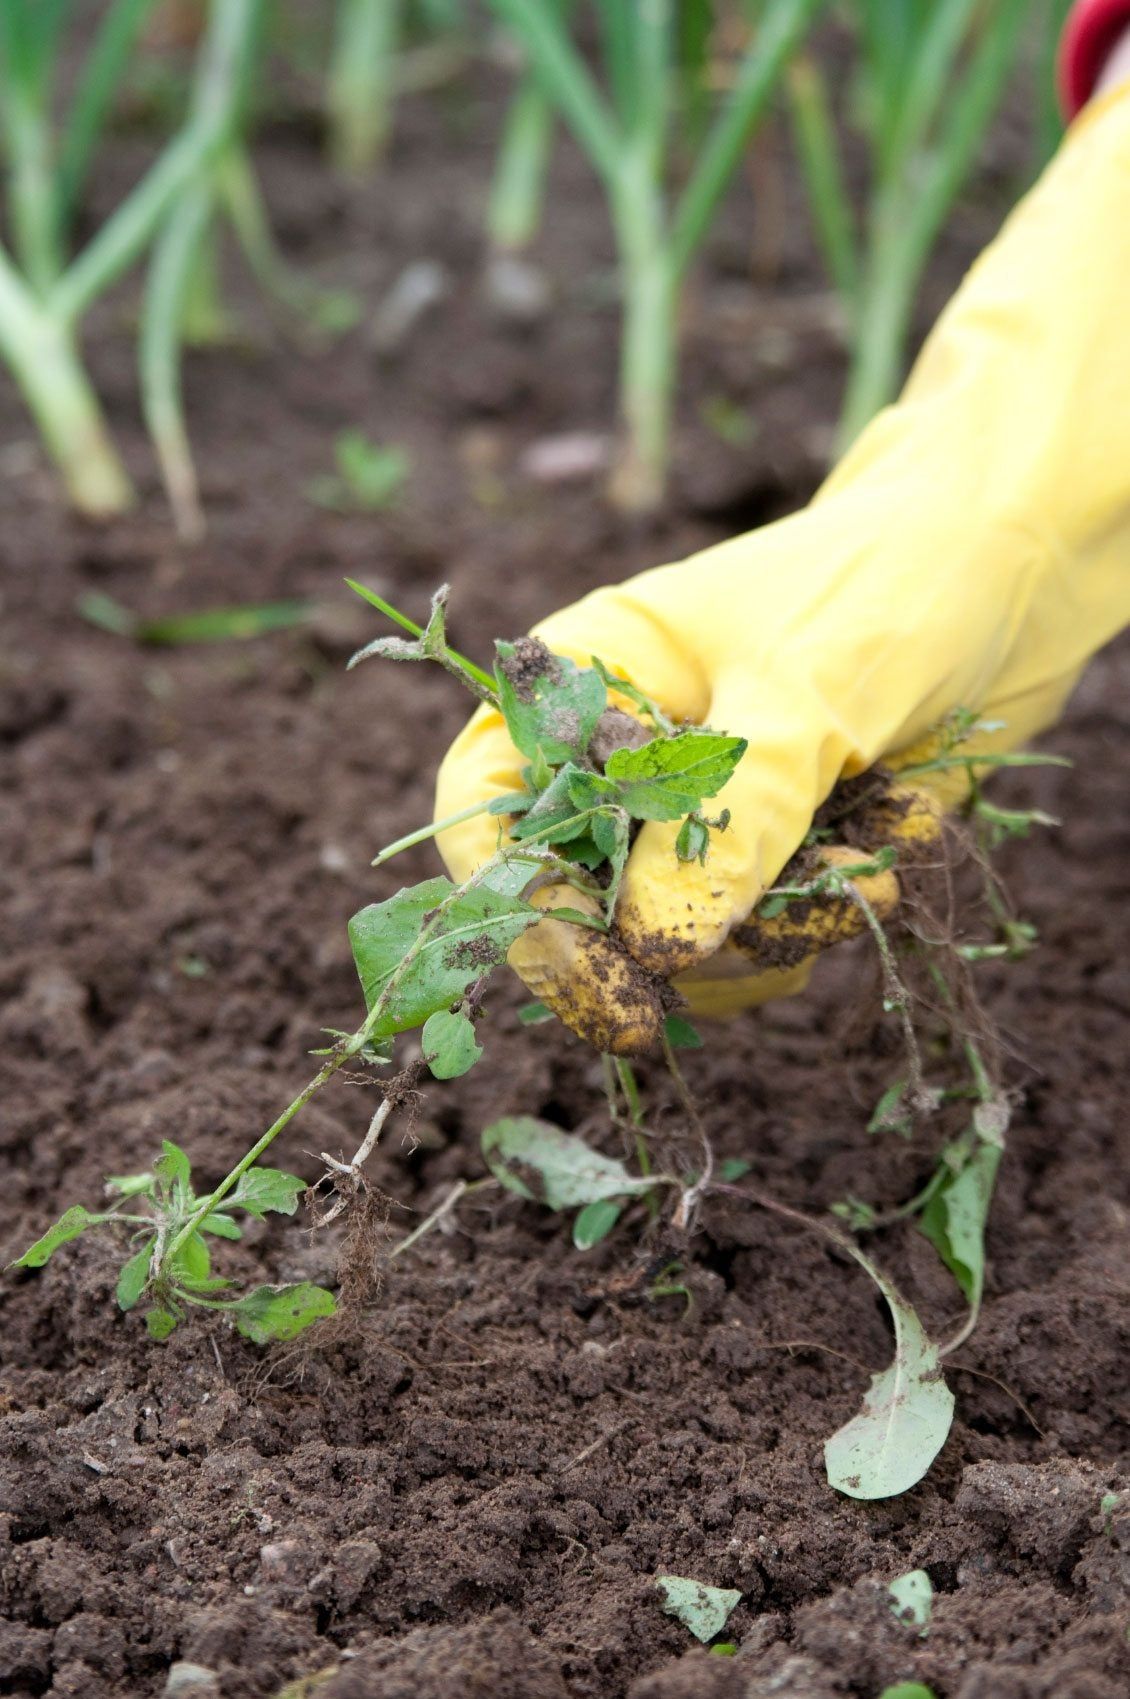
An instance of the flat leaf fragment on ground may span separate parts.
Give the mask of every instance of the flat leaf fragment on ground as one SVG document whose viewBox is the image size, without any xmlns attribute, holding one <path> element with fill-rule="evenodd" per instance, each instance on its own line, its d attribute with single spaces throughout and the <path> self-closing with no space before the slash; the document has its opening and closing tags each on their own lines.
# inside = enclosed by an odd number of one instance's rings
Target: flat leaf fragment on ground
<svg viewBox="0 0 1130 1699">
<path fill-rule="evenodd" d="M 591 1149 L 580 1139 L 547 1122 L 527 1115 L 501 1119 L 484 1130 L 481 1142 L 485 1161 L 503 1186 L 529 1201 L 539 1202 L 556 1211 L 593 1204 L 602 1200 L 649 1191 L 655 1183 L 654 1179 L 631 1176 L 622 1163 Z"/>
<path fill-rule="evenodd" d="M 656 1586 L 663 1595 L 663 1608 L 666 1613 L 675 1617 L 701 1642 L 706 1643 L 722 1632 L 731 1614 L 743 1596 L 740 1590 L 714 1587 L 685 1577 L 663 1575 L 656 1577 Z"/>
<path fill-rule="evenodd" d="M 896 1353 L 893 1363 L 874 1376 L 859 1413 L 827 1440 L 824 1450 L 828 1482 L 849 1497 L 867 1500 L 885 1498 L 905 1492 L 920 1480 L 944 1444 L 952 1423 L 954 1400 L 940 1369 L 938 1347 L 929 1340 L 914 1310 L 861 1252 L 851 1247 L 851 1253 L 879 1284 L 890 1309 L 895 1329 Z"/>
<path fill-rule="evenodd" d="M 894 1613 L 901 1622 L 917 1628 L 923 1636 L 927 1632 L 933 1609 L 934 1590 L 930 1575 L 924 1570 L 918 1569 L 899 1576 L 890 1583 L 888 1589 Z"/>
<path fill-rule="evenodd" d="M 304 1282 L 293 1285 L 265 1286 L 255 1289 L 230 1307 L 229 1311 L 239 1332 L 256 1343 L 292 1339 L 315 1321 L 333 1315 L 336 1309 L 335 1299 L 329 1290 Z"/>
<path fill-rule="evenodd" d="M 105 1219 L 102 1215 L 92 1214 L 79 1204 L 70 1208 L 36 1241 L 9 1266 L 23 1268 L 37 1268 L 43 1266 L 60 1246 L 77 1238 L 89 1228 L 98 1224 Z"/>
</svg>

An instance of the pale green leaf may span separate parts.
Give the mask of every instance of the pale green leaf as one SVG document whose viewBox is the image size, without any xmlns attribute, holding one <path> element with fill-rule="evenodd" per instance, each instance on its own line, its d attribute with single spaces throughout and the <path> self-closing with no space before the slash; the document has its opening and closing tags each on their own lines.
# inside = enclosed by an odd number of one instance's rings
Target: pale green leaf
<svg viewBox="0 0 1130 1699">
<path fill-rule="evenodd" d="M 105 1189 L 122 1197 L 130 1197 L 150 1192 L 154 1183 L 154 1176 L 151 1172 L 135 1175 L 106 1177 Z"/>
<path fill-rule="evenodd" d="M 942 1375 L 937 1346 L 928 1339 L 912 1307 L 861 1251 L 844 1238 L 841 1243 L 873 1278 L 886 1299 L 894 1323 L 896 1352 L 891 1366 L 874 1376 L 860 1412 L 826 1442 L 824 1450 L 829 1484 L 851 1497 L 870 1500 L 891 1497 L 908 1490 L 921 1479 L 948 1437 L 955 1401 Z"/>
<path fill-rule="evenodd" d="M 554 1211 L 567 1209 L 614 1197 L 647 1192 L 655 1183 L 653 1179 L 632 1177 L 622 1163 L 593 1150 L 580 1139 L 545 1121 L 526 1115 L 501 1119 L 484 1130 L 481 1142 L 484 1156 L 493 1174 L 504 1186 L 527 1200 L 541 1202 Z"/>
<path fill-rule="evenodd" d="M 483 1048 L 476 1040 L 474 1024 L 463 1012 L 440 1011 L 430 1016 L 424 1025 L 421 1037 L 422 1052 L 433 1075 L 438 1079 L 450 1079 L 465 1075 L 483 1054 Z"/>
<path fill-rule="evenodd" d="M 553 655 L 538 639 L 525 638 L 515 643 L 497 642 L 496 676 L 499 704 L 515 747 L 531 761 L 540 757 L 553 764 L 584 756 L 606 703 L 606 687 L 597 672 L 577 667 L 571 660 Z"/>
<path fill-rule="evenodd" d="M 157 1341 L 162 1341 L 170 1336 L 177 1326 L 180 1318 L 171 1310 L 162 1306 L 158 1306 L 145 1313 L 145 1324 L 150 1337 Z"/>
<path fill-rule="evenodd" d="M 337 1305 L 332 1293 L 311 1283 L 304 1282 L 295 1285 L 263 1286 L 255 1289 L 229 1308 L 239 1333 L 258 1343 L 291 1339 L 318 1320 L 334 1315 Z"/>
<path fill-rule="evenodd" d="M 661 1575 L 656 1578 L 656 1585 L 663 1595 L 663 1608 L 666 1613 L 675 1617 L 701 1642 L 707 1643 L 723 1630 L 730 1616 L 743 1596 L 740 1590 L 712 1586 L 688 1578 L 672 1575 Z"/>
<path fill-rule="evenodd" d="M 893 1611 L 900 1621 L 918 1628 L 923 1637 L 927 1632 L 933 1608 L 934 1590 L 931 1578 L 925 1570 L 918 1569 L 899 1576 L 889 1584 L 888 1591 L 891 1598 Z"/>
<path fill-rule="evenodd" d="M 932 1689 L 921 1683 L 915 1682 L 901 1682 L 887 1688 L 879 1695 L 879 1699 L 936 1699 L 936 1695 Z"/>
</svg>

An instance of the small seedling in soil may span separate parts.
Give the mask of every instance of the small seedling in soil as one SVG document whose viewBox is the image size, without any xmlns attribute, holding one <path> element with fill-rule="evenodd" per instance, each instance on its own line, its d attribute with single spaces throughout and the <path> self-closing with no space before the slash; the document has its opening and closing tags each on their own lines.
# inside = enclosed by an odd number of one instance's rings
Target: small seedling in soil
<svg viewBox="0 0 1130 1699">
<path fill-rule="evenodd" d="M 233 1212 L 261 1220 L 269 1212 L 294 1215 L 305 1186 L 303 1181 L 278 1169 L 250 1166 L 224 1201 L 224 1209 L 201 1214 L 201 1201 L 194 1193 L 189 1159 L 179 1147 L 167 1139 L 151 1173 L 110 1177 L 104 1185 L 112 1204 L 100 1213 L 75 1205 L 11 1265 L 32 1270 L 43 1266 L 61 1246 L 94 1229 L 114 1233 L 128 1253 L 117 1276 L 116 1297 L 120 1310 L 131 1311 L 145 1295 L 151 1303 L 144 1316 L 149 1335 L 159 1340 L 167 1339 L 192 1305 L 226 1313 L 241 1334 L 257 1342 L 290 1339 L 318 1319 L 334 1313 L 333 1294 L 310 1283 L 259 1287 L 239 1297 L 221 1296 L 231 1291 L 232 1281 L 213 1275 L 208 1239 L 240 1240 L 243 1230 Z"/>
<path fill-rule="evenodd" d="M 316 1074 L 208 1196 L 195 1193 L 184 1153 L 168 1142 L 153 1174 L 116 1182 L 118 1203 L 100 1215 L 75 1207 L 19 1259 L 19 1267 L 39 1267 L 59 1246 L 91 1228 L 129 1231 L 129 1253 L 117 1287 L 122 1309 L 147 1301 L 149 1332 L 163 1338 L 192 1306 L 221 1311 L 251 1339 L 290 1338 L 335 1308 L 331 1294 L 313 1286 L 261 1288 L 240 1297 L 211 1270 L 208 1237 L 239 1237 L 231 1211 L 294 1213 L 302 1182 L 258 1164 L 271 1144 L 320 1089 L 346 1065 L 391 1069 L 398 1034 L 418 1033 L 419 1059 L 388 1079 L 356 1152 L 348 1161 L 323 1151 L 323 1173 L 310 1189 L 315 1228 L 337 1220 L 368 1187 L 364 1168 L 391 1114 L 410 1098 L 425 1068 L 440 1080 L 458 1078 L 480 1062 L 486 983 L 524 932 L 548 917 L 601 932 L 617 948 L 616 900 L 633 837 L 643 821 L 680 822 L 676 855 L 701 861 L 729 817 L 703 811 L 733 773 L 747 745 L 719 728 L 677 726 L 645 695 L 594 657 L 590 668 L 552 654 L 534 638 L 499 643 L 491 672 L 450 647 L 446 634 L 446 589 L 436 593 L 426 625 L 419 625 L 362 585 L 351 587 L 408 635 L 377 638 L 352 660 L 432 661 L 500 712 L 525 763 L 519 787 L 399 839 L 376 858 L 377 864 L 465 819 L 484 814 L 498 822 L 497 848 L 466 882 L 430 878 L 361 909 L 348 928 L 367 1013 L 354 1033 L 331 1032 Z M 854 916 L 878 952 L 885 1010 L 897 1019 L 903 1040 L 904 1068 L 878 1102 L 869 1125 L 875 1136 L 907 1137 L 945 1105 L 961 1107 L 962 1121 L 925 1185 L 906 1204 L 884 1213 L 855 1198 L 837 1211 L 854 1233 L 914 1217 L 954 1277 L 967 1303 L 966 1320 L 944 1344 L 931 1339 L 909 1302 L 849 1232 L 742 1185 L 749 1163 L 718 1164 L 676 1054 L 703 1041 L 677 1012 L 656 1020 L 686 1139 L 667 1142 L 658 1166 L 637 1075 L 621 1055 L 602 1058 L 610 1118 L 635 1166 L 546 1121 L 519 1114 L 494 1123 L 481 1135 L 487 1178 L 460 1182 L 388 1255 L 397 1256 L 442 1222 L 468 1192 L 492 1185 L 571 1217 L 578 1251 L 599 1245 L 630 1214 L 686 1235 L 703 1200 L 718 1193 L 767 1209 L 834 1245 L 867 1272 L 891 1311 L 895 1351 L 891 1365 L 874 1376 L 861 1411 L 826 1442 L 828 1480 L 846 1495 L 868 1500 L 901 1493 L 919 1481 L 947 1438 L 955 1405 L 941 1366 L 976 1324 L 984 1287 L 984 1228 L 1008 1123 L 1008 1108 L 950 972 L 967 970 L 947 941 L 914 931 L 911 954 L 932 990 L 931 1022 L 941 1022 L 962 1073 L 942 1086 L 927 1082 L 914 1001 L 885 925 L 862 892 L 861 881 L 889 873 L 897 854 L 889 843 L 865 843 L 860 797 L 892 798 L 889 779 L 878 773 L 833 794 L 801 850 L 763 900 L 750 926 L 768 926 L 800 904 Z M 981 727 L 973 715 L 956 715 L 941 730 L 937 754 L 914 774 L 965 768 L 991 914 L 1021 934 L 986 858 L 1001 830 L 1001 810 L 988 811 L 979 784 L 986 770 L 1043 758 L 976 755 L 968 742 Z M 690 1317 L 694 1296 L 669 1259 L 647 1295 L 683 1297 Z M 861 849 L 837 860 L 824 847 L 853 808 Z M 546 910 L 531 900 L 542 885 L 572 888 L 577 897 Z M 655 979 L 655 1008 L 670 1010 L 668 987 Z M 521 1014 L 534 1027 L 550 1013 L 536 1003 Z"/>
<path fill-rule="evenodd" d="M 308 498 L 317 505 L 336 511 L 365 513 L 381 511 L 393 505 L 401 494 L 409 476 L 410 462 L 405 451 L 395 446 L 383 446 L 373 442 L 361 431 L 353 429 L 340 433 L 334 443 L 335 471 L 316 475 L 306 486 Z"/>
</svg>

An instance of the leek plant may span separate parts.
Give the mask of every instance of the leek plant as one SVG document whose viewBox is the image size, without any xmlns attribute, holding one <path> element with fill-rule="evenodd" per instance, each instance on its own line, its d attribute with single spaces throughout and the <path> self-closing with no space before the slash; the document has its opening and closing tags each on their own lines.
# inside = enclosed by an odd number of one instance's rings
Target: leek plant
<svg viewBox="0 0 1130 1699">
<path fill-rule="evenodd" d="M 692 145 L 684 183 L 673 190 L 677 74 L 680 55 L 674 0 L 593 0 L 601 31 L 603 86 L 571 36 L 563 11 L 543 0 L 489 0 L 493 11 L 523 50 L 531 71 L 579 142 L 603 185 L 615 234 L 621 281 L 622 314 L 620 396 L 625 441 L 611 492 L 620 505 L 639 511 L 654 507 L 661 500 L 665 479 L 677 354 L 677 322 L 683 282 L 754 127 L 765 111 L 786 65 L 824 0 L 768 0 L 712 119 Z"/>
<path fill-rule="evenodd" d="M 811 213 L 825 264 L 846 311 L 851 360 L 839 431 L 839 450 L 845 450 L 900 385 L 918 289 L 940 230 L 970 171 L 1005 88 L 1030 10 L 1029 0 L 851 0 L 862 59 L 856 118 L 865 135 L 870 162 L 863 210 L 858 210 L 847 186 L 832 99 L 816 59 L 804 55 L 791 66 L 787 81 L 798 154 L 807 185 Z"/>
<path fill-rule="evenodd" d="M 199 55 L 195 98 L 183 126 L 94 236 L 75 254 L 70 253 L 73 214 L 129 57 L 153 0 L 114 0 L 103 12 L 64 121 L 57 127 L 54 116 L 55 74 L 71 7 L 63 0 L 0 0 L 0 123 L 7 174 L 7 225 L 10 241 L 0 244 L 0 352 L 19 387 L 75 508 L 91 516 L 109 516 L 128 507 L 133 493 L 83 362 L 78 339 L 85 314 L 152 244 L 174 205 L 195 208 L 214 164 L 235 133 L 262 0 L 213 0 Z"/>
</svg>

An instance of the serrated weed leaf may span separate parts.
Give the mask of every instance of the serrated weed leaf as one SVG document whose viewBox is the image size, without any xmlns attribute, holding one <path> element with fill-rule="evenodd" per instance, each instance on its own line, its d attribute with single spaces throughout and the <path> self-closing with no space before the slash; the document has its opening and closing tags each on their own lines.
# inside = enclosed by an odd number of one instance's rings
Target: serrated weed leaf
<svg viewBox="0 0 1130 1699">
<path fill-rule="evenodd" d="M 313 1284 L 304 1282 L 299 1284 L 258 1287 L 228 1308 L 238 1332 L 257 1343 L 292 1339 L 315 1322 L 333 1315 L 337 1308 L 332 1292 Z"/>
<path fill-rule="evenodd" d="M 585 781 L 595 780 L 596 776 L 587 774 L 573 763 L 568 763 L 557 772 L 549 785 L 521 818 L 510 829 L 510 836 L 519 843 L 534 837 L 551 844 L 565 843 L 589 830 L 589 814 L 595 803 L 604 799 L 591 797 Z M 574 797 L 574 787 L 579 792 L 580 801 Z"/>
<path fill-rule="evenodd" d="M 564 1210 L 611 1198 L 647 1192 L 657 1183 L 654 1178 L 633 1177 L 620 1161 L 593 1150 L 580 1139 L 547 1122 L 527 1115 L 501 1119 L 484 1130 L 481 1141 L 483 1154 L 489 1168 L 502 1185 L 527 1200 L 540 1202 L 552 1210 Z"/>
<path fill-rule="evenodd" d="M 79 1204 L 68 1209 L 49 1229 L 9 1266 L 20 1268 L 38 1268 L 43 1266 L 59 1247 L 77 1238 L 90 1228 L 99 1224 L 107 1218 L 103 1215 L 93 1214 Z"/>
<path fill-rule="evenodd" d="M 590 1249 L 607 1237 L 618 1221 L 622 1212 L 622 1206 L 610 1199 L 601 1199 L 584 1206 L 575 1217 L 573 1227 L 573 1244 L 579 1250 Z"/>
<path fill-rule="evenodd" d="M 552 654 L 537 638 L 525 638 L 513 643 L 497 642 L 496 676 L 499 704 L 515 747 L 530 760 L 555 764 L 583 757 L 606 705 L 607 693 L 604 682 L 596 671 L 578 667 L 572 661 Z"/>
<path fill-rule="evenodd" d="M 151 1239 L 139 1250 L 130 1257 L 120 1270 L 116 1287 L 116 1299 L 121 1311 L 128 1311 L 135 1307 L 141 1296 L 148 1281 L 152 1253 L 155 1240 Z"/>
<path fill-rule="evenodd" d="M 369 905 L 349 921 L 350 942 L 369 1013 L 382 1005 L 371 1034 L 378 1039 L 422 1024 L 428 1017 L 459 1002 L 470 987 L 504 960 L 513 942 L 540 917 L 537 910 L 516 896 L 483 883 L 461 890 L 442 877 L 400 891 L 383 903 Z"/>
<path fill-rule="evenodd" d="M 306 1183 L 298 1177 L 277 1169 L 254 1165 L 243 1174 L 235 1189 L 224 1200 L 224 1209 L 240 1208 L 259 1218 L 269 1211 L 293 1216 L 306 1189 Z M 221 1236 L 234 1237 L 231 1233 L 220 1229 Z"/>
<path fill-rule="evenodd" d="M 661 1575 L 656 1578 L 656 1586 L 662 1595 L 664 1612 L 675 1617 L 702 1643 L 707 1643 L 721 1632 L 743 1595 L 738 1589 L 714 1587 L 685 1577 L 670 1575 Z"/>
<path fill-rule="evenodd" d="M 929 1340 L 913 1308 L 862 1253 L 842 1241 L 882 1290 L 894 1322 L 896 1346 L 895 1361 L 873 1378 L 860 1412 L 826 1442 L 824 1450 L 828 1482 L 849 1497 L 868 1500 L 886 1498 L 905 1492 L 920 1480 L 946 1441 L 952 1421 L 955 1400 L 940 1372 L 938 1347 Z"/>
<path fill-rule="evenodd" d="M 606 777 L 616 782 L 621 805 L 635 818 L 654 821 L 672 821 L 692 812 L 703 800 L 717 794 L 730 779 L 747 747 L 747 740 L 705 731 L 688 731 L 669 738 L 657 738 L 637 749 L 618 749 L 611 754 L 605 766 Z"/>
<path fill-rule="evenodd" d="M 899 1576 L 889 1584 L 888 1590 L 892 1604 L 892 1609 L 900 1621 L 917 1628 L 923 1637 L 927 1632 L 933 1609 L 934 1590 L 930 1575 L 924 1570 L 918 1569 Z"/>
<path fill-rule="evenodd" d="M 434 1014 L 425 1022 L 421 1036 L 422 1053 L 434 1077 L 441 1080 L 459 1077 L 468 1072 L 483 1054 L 483 1048 L 477 1041 L 473 1022 L 462 1012 L 441 1011 Z"/>
</svg>

